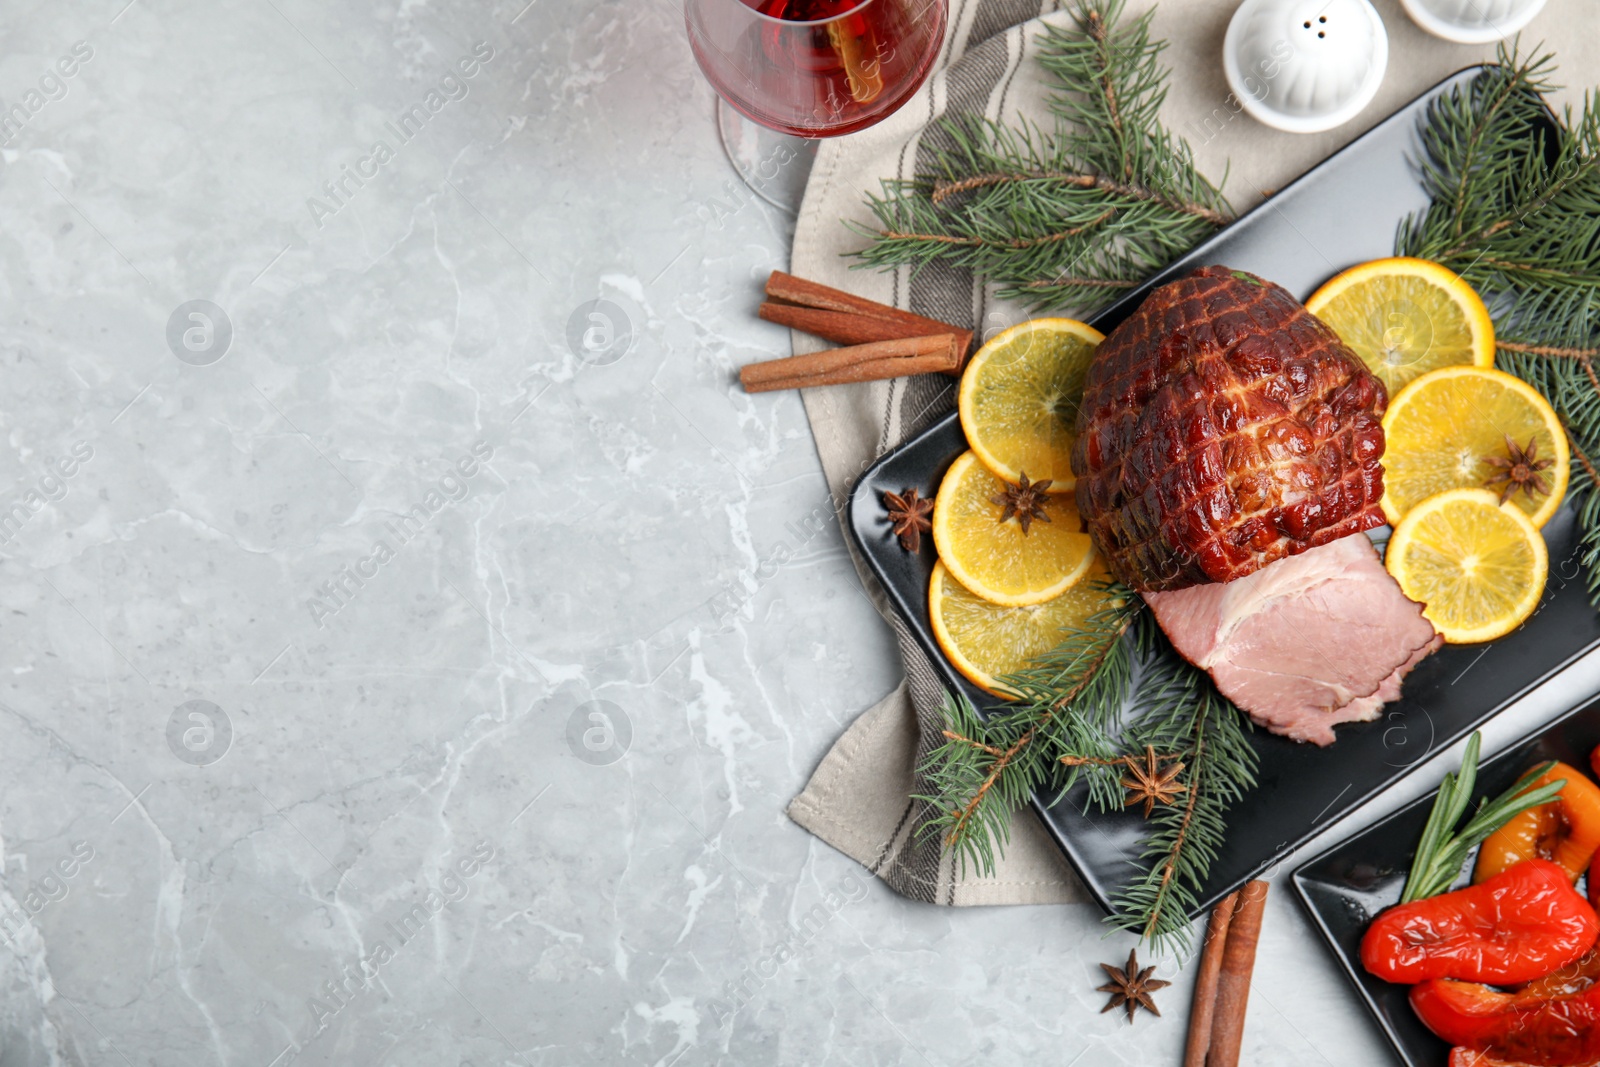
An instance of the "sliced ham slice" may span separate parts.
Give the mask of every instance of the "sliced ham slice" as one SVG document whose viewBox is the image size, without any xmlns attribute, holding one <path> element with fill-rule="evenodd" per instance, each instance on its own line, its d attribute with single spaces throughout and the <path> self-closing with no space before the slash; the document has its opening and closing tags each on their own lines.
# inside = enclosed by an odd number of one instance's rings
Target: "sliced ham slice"
<svg viewBox="0 0 1600 1067">
<path fill-rule="evenodd" d="M 1442 642 L 1417 603 L 1405 597 L 1366 536 L 1358 533 L 1274 562 L 1239 580 L 1142 595 L 1180 654 L 1210 673 L 1220 691 L 1270 732 L 1320 745 L 1333 743 L 1336 723 L 1375 719 L 1386 702 L 1399 698 L 1403 678 Z"/>
</svg>

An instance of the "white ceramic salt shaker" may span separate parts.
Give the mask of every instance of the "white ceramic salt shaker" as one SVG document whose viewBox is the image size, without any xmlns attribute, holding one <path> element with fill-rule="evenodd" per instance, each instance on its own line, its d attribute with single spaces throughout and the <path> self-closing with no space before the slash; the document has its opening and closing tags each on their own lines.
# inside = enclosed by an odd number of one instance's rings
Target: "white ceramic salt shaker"
<svg viewBox="0 0 1600 1067">
<path fill-rule="evenodd" d="M 1430 34 L 1453 42 L 1469 44 L 1489 43 L 1507 38 L 1524 28 L 1545 6 L 1547 0 L 1401 0 L 1402 6 L 1415 23 Z"/>
<path fill-rule="evenodd" d="M 1224 70 L 1231 92 L 1246 112 L 1262 123 L 1288 132 L 1311 133 L 1332 129 L 1352 119 L 1373 99 L 1384 76 L 1388 55 L 1387 33 L 1377 12 L 1367 0 L 1243 0 L 1231 19 L 1224 40 Z"/>
</svg>

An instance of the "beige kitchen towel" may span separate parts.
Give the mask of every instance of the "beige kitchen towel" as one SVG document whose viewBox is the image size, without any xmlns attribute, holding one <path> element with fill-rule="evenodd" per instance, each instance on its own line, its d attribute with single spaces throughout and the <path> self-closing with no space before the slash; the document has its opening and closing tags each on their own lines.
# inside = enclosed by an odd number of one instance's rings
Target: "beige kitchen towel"
<svg viewBox="0 0 1600 1067">
<path fill-rule="evenodd" d="M 821 144 L 797 223 L 790 270 L 800 276 L 976 330 L 986 338 L 1028 317 L 1024 309 L 998 299 L 968 272 L 933 263 L 916 273 L 852 271 L 850 255 L 866 243 L 846 222 L 872 226 L 866 196 L 880 191 L 880 180 L 915 176 L 923 150 L 947 136 L 936 121 L 943 115 L 982 115 L 1011 124 L 1024 117 L 1048 128 L 1047 87 L 1033 58 L 1044 21 L 1070 26 L 1071 15 L 1049 0 L 952 0 L 947 36 L 936 72 L 904 108 L 877 127 Z M 798 824 L 862 863 L 899 892 L 913 899 L 947 905 L 1062 903 L 1086 899 L 1083 889 L 1031 810 L 1014 816 L 1010 843 L 991 877 L 960 870 L 935 839 L 917 832 L 925 817 L 916 769 L 939 740 L 943 688 L 932 666 L 857 558 L 861 578 L 898 637 L 907 680 L 858 718 L 830 750 L 788 812 Z M 1155 7 L 1152 35 L 1169 43 L 1164 58 L 1172 73 L 1163 120 L 1191 143 L 1203 174 L 1228 176 L 1224 191 L 1241 214 L 1451 72 L 1493 57 L 1494 46 L 1460 46 L 1431 37 L 1412 24 L 1395 0 L 1374 0 L 1391 39 L 1388 69 L 1377 99 L 1353 122 L 1325 134 L 1297 135 L 1273 131 L 1247 117 L 1229 94 L 1221 68 L 1222 40 L 1235 0 L 1129 0 L 1126 19 Z M 870 462 L 953 409 L 953 380 L 938 374 L 915 378 L 806 390 L 804 402 L 831 491 L 839 502 Z M 1591 0 L 1552 0 L 1522 35 L 1529 49 L 1542 40 L 1557 53 L 1563 85 L 1555 105 L 1578 103 L 1585 88 L 1600 82 L 1600 5 Z M 795 351 L 816 351 L 825 345 L 797 333 Z"/>
</svg>

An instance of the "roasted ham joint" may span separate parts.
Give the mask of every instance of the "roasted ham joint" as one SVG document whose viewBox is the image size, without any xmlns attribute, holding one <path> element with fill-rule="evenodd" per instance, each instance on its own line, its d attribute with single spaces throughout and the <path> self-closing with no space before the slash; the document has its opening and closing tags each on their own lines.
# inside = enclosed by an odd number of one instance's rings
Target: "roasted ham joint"
<svg viewBox="0 0 1600 1067">
<path fill-rule="evenodd" d="M 1219 690 L 1266 729 L 1296 740 L 1329 745 L 1337 723 L 1374 719 L 1385 702 L 1398 698 L 1404 676 L 1441 643 L 1439 635 L 1384 568 L 1365 531 L 1382 526 L 1385 388 L 1335 334 L 1281 287 L 1245 272 L 1212 265 L 1158 288 L 1099 345 L 1087 377 L 1072 460 L 1078 510 L 1112 573 L 1143 596 L 1179 653 L 1209 672 Z"/>
</svg>

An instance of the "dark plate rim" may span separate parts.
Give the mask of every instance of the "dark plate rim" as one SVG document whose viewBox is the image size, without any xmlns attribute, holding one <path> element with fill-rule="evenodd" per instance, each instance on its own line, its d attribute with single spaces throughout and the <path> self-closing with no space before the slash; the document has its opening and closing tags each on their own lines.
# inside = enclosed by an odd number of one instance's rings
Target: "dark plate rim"
<svg viewBox="0 0 1600 1067">
<path fill-rule="evenodd" d="M 1327 924 L 1322 913 L 1311 900 L 1310 885 L 1321 881 L 1307 873 L 1310 869 L 1353 845 L 1360 838 L 1377 833 L 1390 824 L 1414 817 L 1419 810 L 1432 805 L 1439 793 L 1437 787 L 1380 819 L 1355 829 L 1315 855 L 1298 864 L 1289 875 L 1295 898 L 1318 932 L 1325 947 L 1355 991 L 1365 1010 L 1379 1026 L 1395 1051 L 1405 1063 L 1413 1062 L 1401 1039 L 1371 997 L 1360 975 L 1340 947 L 1336 934 Z M 1479 769 L 1495 764 L 1521 749 L 1535 744 L 1578 715 L 1597 708 L 1597 698 L 1591 695 L 1488 755 L 1480 754 Z M 1414 857 L 1414 848 L 1407 858 Z"/>
</svg>

